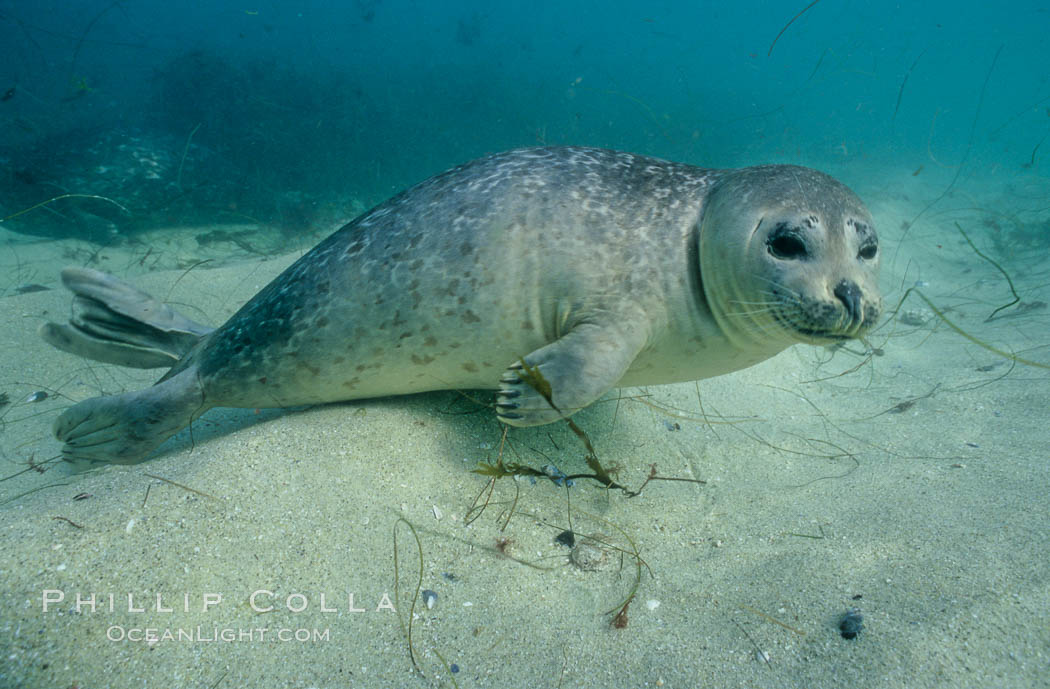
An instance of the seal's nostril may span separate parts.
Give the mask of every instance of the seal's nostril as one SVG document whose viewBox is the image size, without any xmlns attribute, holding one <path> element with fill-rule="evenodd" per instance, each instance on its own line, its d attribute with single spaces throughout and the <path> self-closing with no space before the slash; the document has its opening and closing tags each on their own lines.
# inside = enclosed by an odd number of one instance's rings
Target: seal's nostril
<svg viewBox="0 0 1050 689">
<path fill-rule="evenodd" d="M 834 294 L 844 305 L 849 316 L 851 323 L 856 324 L 860 322 L 862 318 L 861 298 L 862 293 L 858 285 L 852 281 L 843 279 L 834 289 Z"/>
</svg>

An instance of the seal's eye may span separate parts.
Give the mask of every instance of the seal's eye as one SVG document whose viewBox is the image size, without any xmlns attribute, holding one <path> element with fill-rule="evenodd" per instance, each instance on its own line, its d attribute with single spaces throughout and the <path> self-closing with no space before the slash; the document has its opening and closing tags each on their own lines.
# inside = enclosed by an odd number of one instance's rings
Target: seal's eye
<svg viewBox="0 0 1050 689">
<path fill-rule="evenodd" d="M 771 235 L 767 241 L 767 247 L 770 254 L 776 258 L 784 260 L 795 260 L 808 258 L 808 251 L 803 239 L 787 228 L 778 228 Z"/>
<path fill-rule="evenodd" d="M 876 243 L 870 243 L 861 247 L 858 253 L 858 257 L 865 260 L 871 260 L 875 258 L 878 248 Z"/>
</svg>

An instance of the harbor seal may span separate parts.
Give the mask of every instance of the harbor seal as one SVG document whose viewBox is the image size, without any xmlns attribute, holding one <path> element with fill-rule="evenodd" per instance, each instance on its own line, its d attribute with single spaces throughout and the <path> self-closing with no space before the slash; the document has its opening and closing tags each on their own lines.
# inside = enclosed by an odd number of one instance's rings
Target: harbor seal
<svg viewBox="0 0 1050 689">
<path fill-rule="evenodd" d="M 295 262 L 216 330 L 193 322 L 110 275 L 70 268 L 62 276 L 76 295 L 71 323 L 43 325 L 42 336 L 57 347 L 97 359 L 134 366 L 171 366 L 169 371 L 149 389 L 82 401 L 63 412 L 53 427 L 66 459 L 134 464 L 210 407 L 279 407 L 449 389 L 496 389 L 495 411 L 500 421 L 517 427 L 551 423 L 589 405 L 614 387 L 675 383 L 719 375 L 756 364 L 795 343 L 830 344 L 861 336 L 876 322 L 881 308 L 877 278 L 880 250 L 871 215 L 853 191 L 822 172 L 791 165 L 768 165 L 738 169 L 707 169 L 622 152 L 580 147 L 545 147 L 502 152 L 461 165 L 412 187 L 345 225 Z"/>
</svg>

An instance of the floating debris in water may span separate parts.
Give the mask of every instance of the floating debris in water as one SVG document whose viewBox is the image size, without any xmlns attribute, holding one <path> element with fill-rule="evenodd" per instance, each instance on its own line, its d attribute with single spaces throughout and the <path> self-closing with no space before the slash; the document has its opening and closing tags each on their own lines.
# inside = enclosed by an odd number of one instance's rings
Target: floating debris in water
<svg viewBox="0 0 1050 689">
<path fill-rule="evenodd" d="M 864 627 L 863 620 L 863 616 L 858 608 L 849 608 L 841 620 L 839 626 L 841 636 L 845 639 L 853 639 L 858 636 Z"/>
<path fill-rule="evenodd" d="M 676 422 L 672 422 L 668 420 L 664 420 L 663 422 L 667 430 L 672 432 L 681 430 L 680 424 Z"/>
<path fill-rule="evenodd" d="M 44 391 L 38 391 L 29 395 L 25 400 L 26 403 L 34 403 L 42 401 L 48 399 L 48 393 Z"/>
<path fill-rule="evenodd" d="M 421 594 L 423 601 L 427 608 L 428 609 L 432 609 L 437 602 L 438 596 L 434 591 L 428 589 L 424 589 Z"/>
</svg>

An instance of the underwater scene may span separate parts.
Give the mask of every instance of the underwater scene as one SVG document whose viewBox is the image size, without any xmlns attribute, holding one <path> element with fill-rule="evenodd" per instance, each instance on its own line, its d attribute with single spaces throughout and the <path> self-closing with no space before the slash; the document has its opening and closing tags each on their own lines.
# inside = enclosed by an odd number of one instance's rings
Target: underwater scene
<svg viewBox="0 0 1050 689">
<path fill-rule="evenodd" d="M 1035 2 L 880 3 L 849 0 L 706 2 L 424 2 L 409 0 L 159 2 L 155 0 L 0 1 L 0 688 L 651 687 L 1050 687 L 1050 4 Z"/>
</svg>

